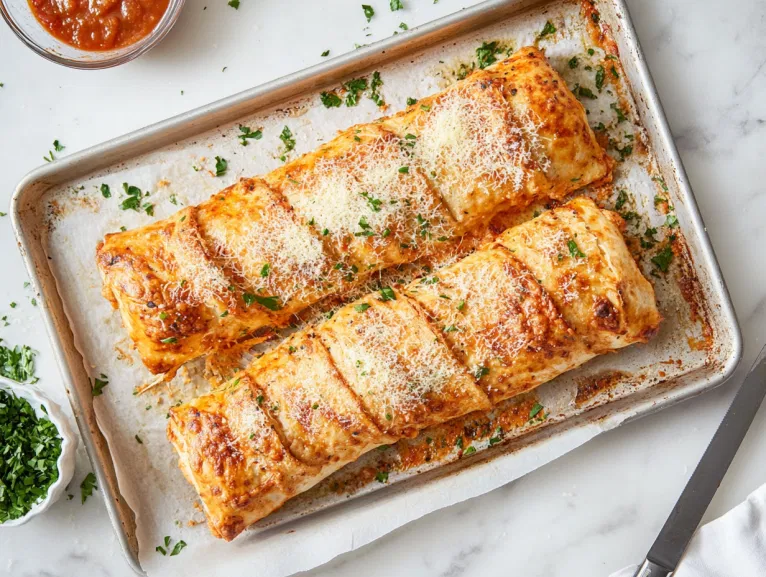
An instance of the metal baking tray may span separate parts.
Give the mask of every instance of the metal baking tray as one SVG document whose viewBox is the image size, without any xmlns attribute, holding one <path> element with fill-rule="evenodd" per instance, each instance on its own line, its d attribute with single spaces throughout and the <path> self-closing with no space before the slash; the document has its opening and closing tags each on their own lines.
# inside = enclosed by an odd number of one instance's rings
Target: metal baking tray
<svg viewBox="0 0 766 577">
<path fill-rule="evenodd" d="M 404 59 L 421 51 L 487 28 L 530 9 L 541 9 L 567 0 L 542 1 L 526 0 L 492 0 L 356 51 L 72 155 L 32 171 L 19 184 L 12 199 L 12 220 L 20 249 L 34 286 L 41 297 L 42 313 L 66 390 L 114 527 L 129 563 L 140 574 L 135 515 L 119 491 L 112 453 L 97 424 L 84 357 L 78 349 L 65 304 L 66 295 L 60 293 L 45 247 L 45 195 L 51 189 L 195 136 L 357 75 L 364 71 Z M 658 171 L 666 183 L 681 224 L 686 252 L 679 275 L 697 277 L 699 302 L 712 332 L 713 345 L 704 361 L 691 371 L 680 371 L 671 378 L 642 379 L 635 375 L 627 393 L 602 395 L 565 419 L 551 419 L 548 424 L 469 459 L 455 460 L 437 467 L 421 467 L 412 474 L 400 476 L 388 491 L 398 491 L 433 483 L 458 471 L 475 470 L 494 460 L 567 432 L 596 423 L 607 423 L 606 429 L 664 408 L 721 384 L 732 374 L 742 355 L 742 340 L 732 304 L 669 129 L 653 83 L 623 0 L 603 0 L 596 5 L 619 50 L 620 62 Z M 350 499 L 311 496 L 300 496 L 259 525 L 264 528 L 289 521 Z M 382 489 L 384 485 L 370 485 L 354 493 L 360 496 Z"/>
</svg>

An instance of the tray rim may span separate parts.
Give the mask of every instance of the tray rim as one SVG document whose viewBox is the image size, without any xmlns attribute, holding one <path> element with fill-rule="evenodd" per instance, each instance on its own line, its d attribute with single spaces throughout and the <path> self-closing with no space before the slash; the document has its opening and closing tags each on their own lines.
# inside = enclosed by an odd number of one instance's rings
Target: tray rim
<svg viewBox="0 0 766 577">
<path fill-rule="evenodd" d="M 92 146 L 52 163 L 35 168 L 22 178 L 12 195 L 10 214 L 17 245 L 36 292 L 42 297 L 44 285 L 37 270 L 43 267 L 52 278 L 52 272 L 46 261 L 39 262 L 33 257 L 32 244 L 43 241 L 38 232 L 27 230 L 23 221 L 24 212 L 52 186 L 112 165 L 120 158 L 131 158 L 165 146 L 229 121 L 229 116 L 243 116 L 348 76 L 354 73 L 484 27 L 534 6 L 543 5 L 553 0 L 488 0 L 412 29 L 406 33 L 379 41 L 342 55 Z M 632 421 L 712 389 L 730 378 L 742 358 L 744 346 L 741 330 L 730 295 L 670 129 L 625 0 L 600 0 L 615 7 L 624 31 L 614 30 L 613 35 L 624 35 L 635 55 L 634 60 L 645 106 L 656 122 L 662 147 L 669 157 L 686 211 L 698 240 L 697 266 L 708 273 L 712 292 L 720 298 L 718 315 L 732 341 L 719 371 L 678 388 L 677 394 L 660 400 L 649 398 L 613 413 L 626 415 L 616 426 Z M 74 370 L 65 351 L 64 337 L 70 341 L 81 363 L 84 359 L 74 346 L 72 334 L 62 335 L 47 298 L 41 298 L 41 312 L 57 365 L 91 464 L 103 493 L 108 514 L 127 562 L 136 573 L 144 575 L 138 556 L 137 542 L 128 535 L 124 508 L 133 513 L 123 500 L 116 482 L 107 473 L 105 465 L 113 466 L 110 453 L 105 464 L 96 440 L 103 440 L 94 418 L 92 423 L 83 414 L 84 407 L 92 410 L 92 399 L 83 399 L 75 385 Z M 615 407 L 608 402 L 572 419 L 572 428 L 596 420 L 606 420 Z M 525 446 L 559 429 L 566 421 L 521 437 L 520 445 Z M 54 281 L 54 306 L 63 313 L 63 302 Z M 678 378 L 694 375 L 694 371 Z"/>
</svg>

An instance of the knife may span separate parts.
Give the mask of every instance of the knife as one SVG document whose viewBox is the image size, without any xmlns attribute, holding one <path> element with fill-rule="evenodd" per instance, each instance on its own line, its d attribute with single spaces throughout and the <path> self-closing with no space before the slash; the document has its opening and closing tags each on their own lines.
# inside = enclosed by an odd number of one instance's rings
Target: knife
<svg viewBox="0 0 766 577">
<path fill-rule="evenodd" d="M 766 394 L 766 345 L 760 353 L 733 400 L 714 436 L 654 543 L 634 577 L 666 577 L 674 571 L 729 467 Z"/>
</svg>

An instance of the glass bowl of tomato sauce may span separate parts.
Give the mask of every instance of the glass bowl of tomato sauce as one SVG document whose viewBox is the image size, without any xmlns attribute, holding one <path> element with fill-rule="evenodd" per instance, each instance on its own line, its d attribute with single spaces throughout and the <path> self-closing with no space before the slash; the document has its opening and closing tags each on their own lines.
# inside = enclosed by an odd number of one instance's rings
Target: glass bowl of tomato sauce
<svg viewBox="0 0 766 577">
<path fill-rule="evenodd" d="M 29 48 L 47 59 L 68 67 L 84 69 L 101 69 L 116 66 L 132 60 L 149 50 L 163 39 L 177 20 L 185 0 L 0 0 L 0 12 L 15 33 Z"/>
</svg>

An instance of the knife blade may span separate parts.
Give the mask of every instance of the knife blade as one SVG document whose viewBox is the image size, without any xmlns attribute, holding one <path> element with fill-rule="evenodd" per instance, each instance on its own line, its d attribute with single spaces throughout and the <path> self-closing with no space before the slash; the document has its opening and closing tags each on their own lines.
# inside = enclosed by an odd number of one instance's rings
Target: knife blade
<svg viewBox="0 0 766 577">
<path fill-rule="evenodd" d="M 674 571 L 680 560 L 731 463 L 755 416 L 766 394 L 766 345 L 761 351 L 740 388 L 737 392 L 715 434 L 644 561 L 633 577 L 665 577 Z"/>
</svg>

